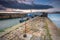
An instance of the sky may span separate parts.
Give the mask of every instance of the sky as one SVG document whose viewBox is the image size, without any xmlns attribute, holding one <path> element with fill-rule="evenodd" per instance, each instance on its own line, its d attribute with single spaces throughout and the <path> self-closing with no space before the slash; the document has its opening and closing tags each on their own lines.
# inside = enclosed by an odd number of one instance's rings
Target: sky
<svg viewBox="0 0 60 40">
<path fill-rule="evenodd" d="M 35 4 L 51 5 L 52 6 L 55 8 L 49 10 L 50 11 L 50 10 L 60 10 L 60 0 L 33 0 Z M 26 0 L 27 2 L 24 2 L 24 3 L 28 3 L 31 2 L 32 0 Z M 15 1 L 15 0 L 9 0 L 9 1 Z M 19 3 L 21 0 L 17 0 Z M 25 1 L 25 0 L 22 0 Z M 8 0 L 7 0 L 8 1 Z"/>
<path fill-rule="evenodd" d="M 34 0 L 34 3 L 38 4 L 49 5 L 53 6 L 55 8 L 49 9 L 47 10 L 50 11 L 60 11 L 60 0 Z"/>
<path fill-rule="evenodd" d="M 51 5 L 56 8 L 60 8 L 60 0 L 34 0 L 35 2 L 35 3 L 39 4 L 50 5 Z"/>
<path fill-rule="evenodd" d="M 39 4 L 50 5 L 54 6 L 56 8 L 60 8 L 60 0 L 32 0 L 35 2 L 33 3 Z M 25 1 L 30 1 L 31 3 L 31 0 L 27 0 Z"/>
<path fill-rule="evenodd" d="M 34 1 L 35 4 L 42 4 L 47 5 L 51 5 L 56 8 L 60 8 L 60 0 L 25 0 L 27 1 L 31 1 L 29 2 Z M 27 2 L 26 1 L 26 3 L 27 3 Z"/>
<path fill-rule="evenodd" d="M 18 2 L 22 1 L 26 3 L 33 1 L 34 1 L 35 4 L 42 4 L 47 5 L 51 5 L 56 8 L 60 8 L 60 0 L 5 0 L 8 1 L 18 1 Z"/>
</svg>

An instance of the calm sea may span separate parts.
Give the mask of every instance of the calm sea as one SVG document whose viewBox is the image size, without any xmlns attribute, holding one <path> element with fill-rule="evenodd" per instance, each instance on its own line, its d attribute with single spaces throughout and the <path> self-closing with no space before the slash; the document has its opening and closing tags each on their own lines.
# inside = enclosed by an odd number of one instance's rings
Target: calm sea
<svg viewBox="0 0 60 40">
<path fill-rule="evenodd" d="M 60 28 L 60 14 L 56 13 L 58 14 L 48 14 L 48 16 L 53 22 L 56 26 Z"/>
</svg>

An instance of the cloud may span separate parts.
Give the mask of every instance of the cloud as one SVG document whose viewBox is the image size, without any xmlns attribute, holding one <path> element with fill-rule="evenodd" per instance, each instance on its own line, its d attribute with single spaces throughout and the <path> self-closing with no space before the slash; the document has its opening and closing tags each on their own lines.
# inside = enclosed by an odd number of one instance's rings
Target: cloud
<svg viewBox="0 0 60 40">
<path fill-rule="evenodd" d="M 4 8 L 1 4 L 0 6 L 0 10 L 5 10 L 5 6 Z"/>
<path fill-rule="evenodd" d="M 51 9 L 47 9 L 46 11 L 51 12 L 59 12 L 60 10 L 60 8 L 49 8 Z"/>
<path fill-rule="evenodd" d="M 21 4 L 20 1 L 22 0 L 3 0 L 5 1 L 1 0 L 0 1 L 0 5 L 1 5 L 6 8 L 10 8 L 19 9 L 43 9 L 54 8 L 52 6 L 48 5 L 41 5 L 43 4 L 38 5 L 38 4 L 31 5 L 27 4 L 32 1 L 30 0 L 26 0 L 26 3 L 24 0 Z"/>
</svg>

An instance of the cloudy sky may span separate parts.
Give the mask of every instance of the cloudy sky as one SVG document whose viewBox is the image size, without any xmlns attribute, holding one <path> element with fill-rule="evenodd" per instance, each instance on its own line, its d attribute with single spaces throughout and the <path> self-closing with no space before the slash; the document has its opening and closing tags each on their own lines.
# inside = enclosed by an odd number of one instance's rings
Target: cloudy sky
<svg viewBox="0 0 60 40">
<path fill-rule="evenodd" d="M 4 0 L 6 1 L 16 1 L 20 2 L 23 1 L 24 3 L 28 3 L 32 1 L 34 1 L 35 4 L 41 4 L 48 5 L 52 5 L 53 7 L 60 8 L 60 4 L 59 6 L 60 2 L 60 0 Z M 3 0 L 2 0 L 2 1 L 3 1 Z"/>
<path fill-rule="evenodd" d="M 39 4 L 50 5 L 54 7 L 55 8 L 49 9 L 47 10 L 50 11 L 60 11 L 60 0 L 34 0 L 34 3 Z"/>
<path fill-rule="evenodd" d="M 34 1 L 35 4 L 42 4 L 47 5 L 51 5 L 56 8 L 60 8 L 60 0 L 25 0 L 28 1 L 24 3 L 27 3 L 33 1 Z"/>
<path fill-rule="evenodd" d="M 60 0 L 33 0 L 36 2 L 34 3 L 41 4 L 46 4 L 44 5 L 48 4 L 46 5 L 51 5 L 55 7 L 56 8 L 60 8 Z"/>
<path fill-rule="evenodd" d="M 47 5 L 51 5 L 56 8 L 60 8 L 60 0 L 25 0 L 28 1 L 24 3 L 27 3 L 33 1 L 34 1 L 35 4 L 42 4 Z"/>
<path fill-rule="evenodd" d="M 26 4 L 31 4 L 31 1 L 33 1 L 36 4 L 50 5 L 54 7 L 54 9 L 52 9 L 52 10 L 56 10 L 57 9 L 57 10 L 60 10 L 60 0 L 5 0 L 5 1 L 18 1 L 19 2 L 23 1 L 24 3 L 26 3 Z M 1 6 L 1 5 L 0 5 Z M 50 10 L 51 10 L 51 9 Z"/>
</svg>

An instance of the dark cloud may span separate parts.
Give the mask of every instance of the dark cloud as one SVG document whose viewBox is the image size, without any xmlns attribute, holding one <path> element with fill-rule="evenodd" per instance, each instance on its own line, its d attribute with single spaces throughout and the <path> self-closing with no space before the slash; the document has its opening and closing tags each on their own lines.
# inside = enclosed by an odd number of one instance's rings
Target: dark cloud
<svg viewBox="0 0 60 40">
<path fill-rule="evenodd" d="M 4 7 L 8 8 L 21 9 L 43 9 L 54 8 L 52 6 L 48 5 L 39 5 L 33 4 L 35 5 L 30 5 L 22 3 L 18 3 L 17 0 L 0 0 L 0 5 L 2 5 Z M 21 0 L 19 0 L 19 1 L 20 1 Z"/>
<path fill-rule="evenodd" d="M 60 0 L 52 0 L 52 5 L 57 8 L 60 8 Z"/>
<path fill-rule="evenodd" d="M 48 5 L 52 5 L 53 7 L 58 8 L 59 7 L 60 9 L 60 0 L 35 0 L 35 3 L 42 4 Z"/>
<path fill-rule="evenodd" d="M 1 4 L 0 6 L 0 10 L 5 10 L 5 6 L 4 8 Z"/>
</svg>

